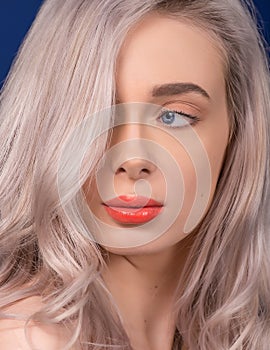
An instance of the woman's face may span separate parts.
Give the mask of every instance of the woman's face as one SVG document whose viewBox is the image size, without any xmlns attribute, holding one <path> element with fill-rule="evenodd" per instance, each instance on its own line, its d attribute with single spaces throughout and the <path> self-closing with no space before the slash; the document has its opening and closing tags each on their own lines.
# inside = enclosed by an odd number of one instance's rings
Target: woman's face
<svg viewBox="0 0 270 350">
<path fill-rule="evenodd" d="M 97 224 L 95 235 L 97 241 L 112 252 L 139 253 L 154 253 L 173 246 L 193 231 L 205 214 L 213 198 L 228 139 L 229 129 L 226 101 L 224 71 L 222 56 L 217 44 L 203 30 L 185 23 L 152 13 L 129 32 L 122 47 L 117 61 L 116 78 L 117 104 L 115 108 L 115 122 L 109 147 L 93 181 L 88 180 L 83 187 L 89 209 Z"/>
</svg>

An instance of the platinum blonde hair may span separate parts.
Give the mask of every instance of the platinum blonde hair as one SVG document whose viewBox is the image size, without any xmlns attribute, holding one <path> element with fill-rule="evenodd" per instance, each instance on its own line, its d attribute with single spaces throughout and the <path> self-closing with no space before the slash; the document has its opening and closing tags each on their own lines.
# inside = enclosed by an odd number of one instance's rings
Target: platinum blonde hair
<svg viewBox="0 0 270 350">
<path fill-rule="evenodd" d="M 67 177 L 65 185 L 67 202 L 71 200 L 80 225 L 72 225 L 62 209 L 57 189 L 57 167 L 62 145 L 67 139 L 73 128 L 89 116 L 93 115 L 87 140 L 95 140 L 100 131 L 111 127 L 111 120 L 97 116 L 97 112 L 115 103 L 115 64 L 119 50 L 128 31 L 149 12 L 154 11 L 199 26 L 213 36 L 223 52 L 228 107 L 230 116 L 230 138 L 213 201 L 199 227 L 183 276 L 185 287 L 184 292 L 176 291 L 177 328 L 189 350 L 245 350 L 268 350 L 270 335 L 270 241 L 267 213 L 269 202 L 269 123 L 270 113 L 269 70 L 263 43 L 247 4 L 238 0 L 145 0 L 45 0 L 18 54 L 1 93 L 0 108 L 0 201 L 1 205 L 0 238 L 0 309 L 29 296 L 41 295 L 45 304 L 44 309 L 32 316 L 34 320 L 64 325 L 74 332 L 66 348 L 87 349 L 100 349 L 110 347 L 132 349 L 128 337 L 123 327 L 120 313 L 101 277 L 101 272 L 106 264 L 102 248 L 90 239 L 81 217 L 75 190 Z M 86 180 L 105 150 L 108 134 L 95 143 L 82 170 L 81 178 Z M 173 349 L 180 349 L 182 343 L 176 336 Z"/>
</svg>

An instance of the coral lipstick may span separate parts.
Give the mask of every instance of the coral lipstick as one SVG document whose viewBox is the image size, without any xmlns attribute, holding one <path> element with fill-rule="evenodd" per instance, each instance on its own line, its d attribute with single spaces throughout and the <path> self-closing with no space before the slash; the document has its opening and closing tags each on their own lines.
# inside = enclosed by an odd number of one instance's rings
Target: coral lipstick
<svg viewBox="0 0 270 350">
<path fill-rule="evenodd" d="M 153 199 L 142 196 L 128 196 L 122 195 L 103 203 L 108 214 L 115 220 L 121 223 L 130 224 L 138 224 L 147 222 L 159 215 L 163 208 L 163 204 Z"/>
</svg>

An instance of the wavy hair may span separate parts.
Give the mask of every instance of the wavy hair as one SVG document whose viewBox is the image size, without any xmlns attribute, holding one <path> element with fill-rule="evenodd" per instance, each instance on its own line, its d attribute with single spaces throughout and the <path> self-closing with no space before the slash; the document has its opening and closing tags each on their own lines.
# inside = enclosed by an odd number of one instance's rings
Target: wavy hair
<svg viewBox="0 0 270 350">
<path fill-rule="evenodd" d="M 83 349 L 121 348 L 133 349 L 122 324 L 121 315 L 101 276 L 101 271 L 106 265 L 103 248 L 91 239 L 80 212 L 77 186 L 67 177 L 62 179 L 66 204 L 72 205 L 77 224 L 71 223 L 63 208 L 63 203 L 58 194 L 57 170 L 62 147 L 75 127 L 92 115 L 87 132 L 87 141 L 95 140 L 100 131 L 111 127 L 113 121 L 95 113 L 115 103 L 115 64 L 119 51 L 128 31 L 149 12 L 154 11 L 197 26 L 208 32 L 218 44 L 223 54 L 227 99 L 230 121 L 230 138 L 213 200 L 209 209 L 201 222 L 183 274 L 185 289 L 181 291 L 181 280 L 176 292 L 175 308 L 177 313 L 177 327 L 182 338 L 175 336 L 174 349 L 180 349 L 182 340 L 190 350 L 259 350 L 268 350 L 270 337 L 270 238 L 267 214 L 269 199 L 270 104 L 269 69 L 263 40 L 256 26 L 253 4 L 238 0 L 45 0 L 16 57 L 0 95 L 0 204 L 0 310 L 29 296 L 42 296 L 45 307 L 31 317 L 35 321 L 63 324 L 73 332 L 66 348 Z M 107 146 L 108 133 L 93 145 L 80 175 L 82 182 L 91 174 Z M 0 317 L 8 317 L 2 312 Z"/>
</svg>

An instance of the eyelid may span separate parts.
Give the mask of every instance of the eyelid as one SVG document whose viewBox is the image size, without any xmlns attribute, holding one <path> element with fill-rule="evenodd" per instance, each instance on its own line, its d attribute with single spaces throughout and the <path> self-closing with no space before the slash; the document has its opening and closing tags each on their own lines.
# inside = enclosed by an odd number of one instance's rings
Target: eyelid
<svg viewBox="0 0 270 350">
<path fill-rule="evenodd" d="M 170 109 L 183 109 L 184 107 L 189 108 L 196 110 L 195 114 L 200 113 L 200 114 L 203 112 L 204 108 L 200 107 L 196 104 L 193 103 L 189 101 L 187 101 L 183 99 L 180 100 L 176 99 L 178 100 L 172 100 L 168 101 L 162 105 L 164 107 Z M 170 105 L 178 105 L 184 106 L 183 108 L 179 107 L 175 108 L 171 107 L 167 107 Z M 195 113 L 190 113 L 193 114 Z"/>
<path fill-rule="evenodd" d="M 167 107 L 163 106 L 159 112 L 159 116 L 166 112 L 173 112 L 177 114 L 179 114 L 185 117 L 193 119 L 200 119 L 199 114 L 187 111 L 185 111 L 185 108 L 179 107 Z"/>
</svg>

